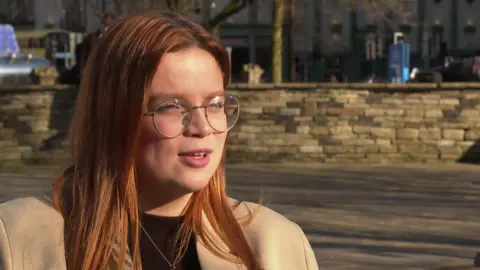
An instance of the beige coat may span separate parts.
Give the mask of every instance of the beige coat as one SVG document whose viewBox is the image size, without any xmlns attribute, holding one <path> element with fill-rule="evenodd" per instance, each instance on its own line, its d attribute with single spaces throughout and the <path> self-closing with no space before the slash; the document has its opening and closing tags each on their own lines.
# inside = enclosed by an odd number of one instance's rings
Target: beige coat
<svg viewBox="0 0 480 270">
<path fill-rule="evenodd" d="M 0 270 L 66 270 L 63 239 L 63 218 L 51 205 L 48 197 L 28 197 L 14 200 L 0 204 Z M 318 268 L 314 253 L 305 235 L 299 226 L 281 215 L 263 206 L 251 224 L 247 226 L 244 230 L 247 239 L 258 259 L 266 270 L 317 270 Z M 205 248 L 201 242 L 197 241 L 198 256 L 202 269 L 213 270 L 246 269 L 240 268 L 235 264 L 218 258 Z M 242 203 L 234 212 L 237 217 L 248 215 L 250 209 L 254 208 L 258 205 L 251 203 Z M 133 270 L 130 266 L 124 270 Z"/>
</svg>

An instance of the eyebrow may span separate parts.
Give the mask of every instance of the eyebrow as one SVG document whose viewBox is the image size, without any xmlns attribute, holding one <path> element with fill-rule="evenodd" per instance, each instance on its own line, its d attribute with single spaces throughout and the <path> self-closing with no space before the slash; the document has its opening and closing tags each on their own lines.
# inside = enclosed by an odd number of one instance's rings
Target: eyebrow
<svg viewBox="0 0 480 270">
<path fill-rule="evenodd" d="M 186 95 L 182 95 L 168 94 L 160 93 L 158 94 L 149 96 L 147 104 L 152 105 L 159 102 L 164 102 L 169 101 L 174 99 L 178 99 L 187 100 L 187 96 Z M 205 100 L 210 99 L 216 96 L 223 95 L 224 95 L 224 90 L 220 90 L 213 92 L 208 95 L 203 99 Z"/>
</svg>

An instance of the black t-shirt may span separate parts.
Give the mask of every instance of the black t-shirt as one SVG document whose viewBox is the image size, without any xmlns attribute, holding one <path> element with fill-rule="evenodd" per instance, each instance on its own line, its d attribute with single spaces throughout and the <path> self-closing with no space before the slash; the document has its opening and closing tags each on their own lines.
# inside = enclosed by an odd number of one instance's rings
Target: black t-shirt
<svg viewBox="0 0 480 270">
<path fill-rule="evenodd" d="M 151 215 L 143 213 L 141 217 L 142 225 L 155 244 L 168 259 L 172 264 L 176 255 L 174 252 L 174 246 L 175 237 L 181 224 L 183 217 L 164 217 Z M 140 239 L 140 244 L 142 267 L 145 270 L 170 270 L 170 266 L 159 252 L 147 235 L 140 229 L 141 234 Z M 175 270 L 201 270 L 197 252 L 195 237 L 192 235 L 186 251 L 180 262 L 175 266 Z"/>
</svg>

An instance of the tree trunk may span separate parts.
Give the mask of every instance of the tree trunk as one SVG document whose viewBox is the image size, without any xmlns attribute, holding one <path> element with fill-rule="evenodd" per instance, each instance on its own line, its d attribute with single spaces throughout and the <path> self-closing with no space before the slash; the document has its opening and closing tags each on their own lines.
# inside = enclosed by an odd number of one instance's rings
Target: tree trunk
<svg viewBox="0 0 480 270">
<path fill-rule="evenodd" d="M 289 79 L 292 83 L 296 80 L 295 75 L 296 77 L 296 64 L 295 60 L 294 39 L 294 34 L 293 36 L 294 28 L 294 23 L 295 11 L 294 0 L 288 0 L 288 60 Z"/>
<path fill-rule="evenodd" d="M 282 33 L 285 13 L 285 0 L 274 0 L 274 11 L 273 34 L 273 49 L 272 51 L 273 55 L 272 59 L 273 83 L 282 83 L 282 71 L 283 71 L 282 67 L 283 45 L 283 37 Z"/>
<path fill-rule="evenodd" d="M 183 15 L 188 15 L 188 14 L 190 11 L 191 6 L 190 5 L 191 1 L 189 0 L 178 0 L 176 8 L 177 12 Z"/>
</svg>

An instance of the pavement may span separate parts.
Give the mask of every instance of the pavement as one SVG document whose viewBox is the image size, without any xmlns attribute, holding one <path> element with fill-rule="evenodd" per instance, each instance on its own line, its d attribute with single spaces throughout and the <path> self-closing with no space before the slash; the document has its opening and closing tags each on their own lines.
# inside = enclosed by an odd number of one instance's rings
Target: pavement
<svg viewBox="0 0 480 270">
<path fill-rule="evenodd" d="M 307 235 L 315 251 L 320 268 L 340 270 L 367 269 L 377 270 L 394 269 L 472 269 L 473 258 L 480 249 L 480 166 L 467 165 L 353 165 L 299 164 L 244 164 L 229 166 L 227 170 L 228 188 L 230 196 L 243 200 L 263 203 L 299 224 Z M 9 199 L 43 192 L 49 190 L 56 174 L 62 169 L 55 166 L 22 166 L 18 167 L 0 167 L 0 202 Z"/>
</svg>

